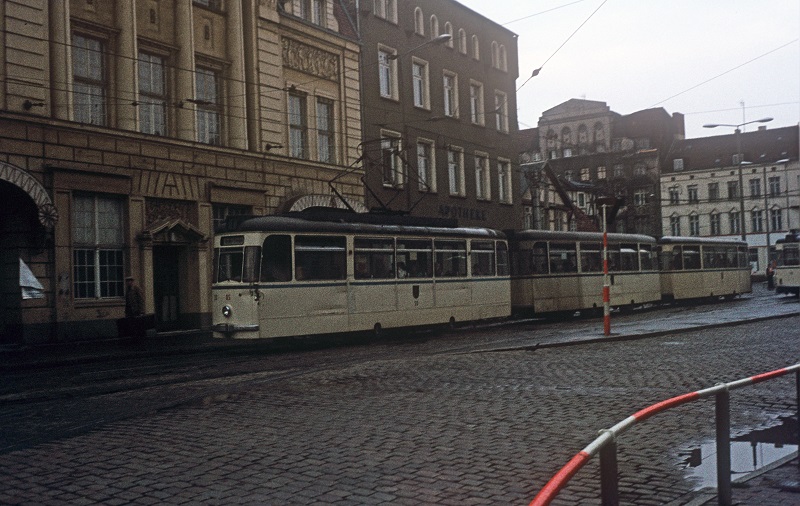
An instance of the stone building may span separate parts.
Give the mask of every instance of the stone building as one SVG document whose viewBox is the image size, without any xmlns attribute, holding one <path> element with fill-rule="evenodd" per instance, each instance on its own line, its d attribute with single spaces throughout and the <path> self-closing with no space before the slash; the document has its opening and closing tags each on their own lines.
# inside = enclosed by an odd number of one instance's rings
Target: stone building
<svg viewBox="0 0 800 506">
<path fill-rule="evenodd" d="M 800 164 L 798 160 L 799 126 L 771 128 L 763 127 L 755 131 L 732 134 L 681 140 L 675 143 L 661 174 L 662 223 L 665 235 L 744 238 L 748 242 L 752 272 L 764 274 L 768 260 L 768 244 L 770 252 L 774 252 L 776 240 L 783 238 L 790 230 L 800 228 Z"/>
<path fill-rule="evenodd" d="M 621 203 L 611 227 L 615 232 L 640 233 L 656 236 L 661 236 L 659 192 L 659 173 L 672 144 L 684 136 L 683 116 L 677 112 L 671 116 L 662 109 L 649 109 L 626 115 L 615 113 L 603 102 L 572 99 L 542 113 L 537 128 L 519 132 L 521 145 L 530 148 L 521 152 L 528 168 L 523 173 L 528 181 L 539 181 L 537 174 L 546 162 L 560 183 L 571 195 L 574 218 L 570 218 L 569 228 L 598 230 L 600 226 L 595 198 L 599 196 L 616 196 Z M 526 200 L 526 214 L 534 216 L 539 208 L 544 212 L 546 204 Z M 554 217 L 536 218 L 550 224 Z M 587 220 L 577 219 L 585 215 L 593 219 Z M 554 208 L 554 212 L 562 213 L 562 210 Z"/>
<path fill-rule="evenodd" d="M 517 126 L 515 82 L 518 76 L 517 37 L 514 33 L 452 0 L 367 0 L 360 2 L 359 19 L 362 41 L 362 70 L 364 137 L 361 153 L 365 174 L 366 196 L 369 207 L 416 216 L 456 219 L 460 225 L 518 229 L 522 221 L 517 162 L 514 142 Z"/>
<path fill-rule="evenodd" d="M 339 0 L 267 0 L 7 0 L 0 3 L 0 23 L 5 42 L 0 47 L 0 150 L 0 342 L 66 341 L 116 335 L 115 320 L 123 315 L 123 279 L 133 274 L 144 289 L 148 312 L 155 313 L 160 330 L 201 328 L 209 324 L 213 226 L 230 214 L 261 213 L 346 201 L 353 207 L 364 209 L 358 146 L 361 140 L 359 50 L 354 14 L 345 12 Z"/>
</svg>

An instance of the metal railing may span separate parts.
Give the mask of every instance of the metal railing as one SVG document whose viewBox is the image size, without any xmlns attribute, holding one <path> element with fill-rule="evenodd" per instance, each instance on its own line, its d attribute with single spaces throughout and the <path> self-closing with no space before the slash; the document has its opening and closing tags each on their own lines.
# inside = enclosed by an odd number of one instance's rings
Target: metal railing
<svg viewBox="0 0 800 506">
<path fill-rule="evenodd" d="M 619 505 L 616 438 L 637 423 L 669 409 L 686 403 L 712 396 L 716 398 L 715 413 L 716 423 L 717 473 L 718 504 L 725 506 L 732 505 L 731 488 L 730 421 L 730 406 L 729 391 L 783 376 L 794 372 L 796 376 L 797 402 L 798 419 L 800 420 L 800 363 L 769 372 L 674 397 L 652 405 L 637 412 L 608 429 L 603 430 L 598 437 L 576 455 L 552 477 L 531 502 L 529 506 L 544 506 L 549 504 L 566 485 L 573 476 L 597 453 L 600 457 L 601 501 L 603 505 Z"/>
</svg>

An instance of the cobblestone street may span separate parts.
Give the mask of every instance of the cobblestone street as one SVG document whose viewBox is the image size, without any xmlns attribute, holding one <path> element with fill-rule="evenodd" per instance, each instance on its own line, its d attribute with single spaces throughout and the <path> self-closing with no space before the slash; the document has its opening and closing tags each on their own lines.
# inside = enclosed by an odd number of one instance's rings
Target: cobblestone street
<svg viewBox="0 0 800 506">
<path fill-rule="evenodd" d="M 0 476 L 0 504 L 102 503 L 107 504 L 526 504 L 553 474 L 602 430 L 655 401 L 792 364 L 798 359 L 797 328 L 800 318 L 796 316 L 737 326 L 686 332 L 635 341 L 599 343 L 566 347 L 422 356 L 404 353 L 410 347 L 400 344 L 392 356 L 250 384 L 249 389 L 218 393 L 205 399 L 102 426 L 99 430 L 0 455 L 0 466 L 9 471 Z M 682 504 L 693 498 L 696 484 L 684 476 L 682 452 L 714 436 L 714 401 L 699 401 L 657 416 L 631 430 L 618 443 L 623 504 Z M 733 435 L 774 424 L 779 416 L 794 413 L 795 393 L 793 376 L 736 391 L 731 397 Z M 554 504 L 599 503 L 598 463 L 595 459 L 575 477 Z M 133 393 L 104 394 L 107 403 L 125 403 Z M 471 331 L 464 339 L 487 339 L 478 331 Z M 503 336 L 503 330 L 491 330 L 487 335 Z"/>
</svg>

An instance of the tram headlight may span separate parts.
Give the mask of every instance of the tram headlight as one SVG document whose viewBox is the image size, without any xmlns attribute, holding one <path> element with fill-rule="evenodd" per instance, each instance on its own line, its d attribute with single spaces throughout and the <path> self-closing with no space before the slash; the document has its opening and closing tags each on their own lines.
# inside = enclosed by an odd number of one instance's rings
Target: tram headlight
<svg viewBox="0 0 800 506">
<path fill-rule="evenodd" d="M 222 313 L 224 317 L 229 318 L 232 314 L 232 309 L 229 305 L 225 305 L 222 309 Z"/>
</svg>

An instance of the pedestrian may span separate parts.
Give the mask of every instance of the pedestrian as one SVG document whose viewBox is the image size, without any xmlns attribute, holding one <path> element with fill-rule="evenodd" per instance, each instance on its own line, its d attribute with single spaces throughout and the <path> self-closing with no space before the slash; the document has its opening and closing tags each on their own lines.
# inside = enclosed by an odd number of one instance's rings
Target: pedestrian
<svg viewBox="0 0 800 506">
<path fill-rule="evenodd" d="M 122 322 L 120 330 L 120 335 L 125 335 L 140 339 L 146 338 L 145 304 L 143 291 L 135 282 L 134 277 L 130 276 L 125 279 L 126 284 L 125 301 L 125 317 Z"/>
<path fill-rule="evenodd" d="M 773 290 L 775 288 L 774 281 L 776 262 L 774 259 L 768 265 L 766 269 L 767 287 L 769 290 Z"/>
</svg>

